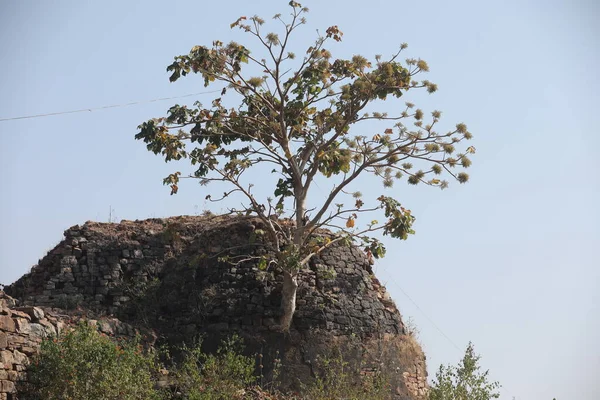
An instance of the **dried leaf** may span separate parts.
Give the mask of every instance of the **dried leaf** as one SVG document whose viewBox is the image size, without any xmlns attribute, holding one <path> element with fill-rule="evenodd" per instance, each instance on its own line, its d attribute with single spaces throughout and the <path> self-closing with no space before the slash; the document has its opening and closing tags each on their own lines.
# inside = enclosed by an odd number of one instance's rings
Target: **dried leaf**
<svg viewBox="0 0 600 400">
<path fill-rule="evenodd" d="M 349 228 L 353 228 L 355 225 L 355 220 L 351 217 L 349 217 L 346 223 L 346 227 Z"/>
<path fill-rule="evenodd" d="M 247 18 L 244 16 L 241 17 L 237 19 L 234 23 L 230 24 L 230 28 L 232 28 L 238 25 L 239 25 L 242 20 L 246 20 Z"/>
</svg>

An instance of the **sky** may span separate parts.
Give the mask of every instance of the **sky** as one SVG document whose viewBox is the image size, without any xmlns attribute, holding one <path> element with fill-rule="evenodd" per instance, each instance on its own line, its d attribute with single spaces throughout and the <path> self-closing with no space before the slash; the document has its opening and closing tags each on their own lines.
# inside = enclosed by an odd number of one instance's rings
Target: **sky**
<svg viewBox="0 0 600 400">
<path fill-rule="evenodd" d="M 312 1 L 302 3 L 310 8 L 307 25 L 298 33 L 298 53 L 320 31 L 337 24 L 344 33 L 343 41 L 329 48 L 336 57 L 392 55 L 404 41 L 409 44 L 406 56 L 425 59 L 432 70 L 426 77 L 440 86 L 436 95 L 409 94 L 395 105 L 411 100 L 426 111 L 441 110 L 448 129 L 463 121 L 474 135 L 472 143 L 476 148 L 468 185 L 455 184 L 445 191 L 398 182 L 390 192 L 415 214 L 417 234 L 402 242 L 387 241 L 388 256 L 376 264 L 376 275 L 386 284 L 405 319 L 412 318 L 419 330 L 431 378 L 440 364 L 456 364 L 471 340 L 491 378 L 502 383 L 501 400 L 600 399 L 600 260 L 600 162 L 596 152 L 600 147 L 600 84 L 597 71 L 600 60 L 599 3 L 592 0 L 554 1 L 513 0 L 499 1 Z M 170 84 L 165 69 L 175 55 L 186 54 L 192 46 L 245 38 L 228 26 L 239 17 L 257 14 L 268 19 L 275 13 L 288 13 L 287 1 L 170 2 L 162 1 L 62 1 L 0 0 L 0 180 L 0 283 L 13 283 L 60 241 L 65 228 L 90 220 L 101 221 L 197 214 L 208 208 L 219 213 L 223 205 L 205 204 L 206 189 L 187 181 L 173 197 L 160 181 L 175 168 L 150 153 L 134 137 L 139 123 L 164 114 L 171 105 L 213 100 L 209 93 L 166 101 L 151 100 L 205 92 L 201 79 L 190 77 Z M 7 118 L 119 105 L 131 102 L 141 104 L 35 118 L 3 120 Z M 363 181 L 363 192 L 383 191 L 379 181 Z M 325 188 L 320 185 L 313 195 L 316 200 Z"/>
</svg>

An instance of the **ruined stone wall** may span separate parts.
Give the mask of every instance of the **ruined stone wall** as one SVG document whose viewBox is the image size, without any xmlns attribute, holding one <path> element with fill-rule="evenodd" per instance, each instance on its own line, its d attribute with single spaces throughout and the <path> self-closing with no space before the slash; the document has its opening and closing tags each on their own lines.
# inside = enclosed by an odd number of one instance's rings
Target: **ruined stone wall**
<svg viewBox="0 0 600 400">
<path fill-rule="evenodd" d="M 27 367 L 30 363 L 30 358 L 38 351 L 43 338 L 52 337 L 73 326 L 83 320 L 98 327 L 99 331 L 113 337 L 120 337 L 133 338 L 138 332 L 135 328 L 114 318 L 104 317 L 97 319 L 74 314 L 67 314 L 63 311 L 31 306 L 19 306 L 17 301 L 0 290 L 0 400 L 16 400 L 19 385 L 27 380 Z"/>
<path fill-rule="evenodd" d="M 91 309 L 113 312 L 124 302 L 129 300 L 123 293 L 122 283 L 128 281 L 146 282 L 156 271 L 156 267 L 165 260 L 165 255 L 171 253 L 169 240 L 153 230 L 154 224 L 149 223 L 139 230 L 128 230 L 128 224 L 110 225 L 108 229 L 103 229 L 103 224 L 87 223 L 82 226 L 74 226 L 64 232 L 65 238 L 38 263 L 30 272 L 5 290 L 21 299 L 24 304 L 68 308 L 80 306 Z M 164 227 L 158 224 L 162 231 Z"/>
<path fill-rule="evenodd" d="M 316 359 L 335 343 L 349 343 L 350 338 L 359 337 L 360 345 L 353 354 L 357 367 L 366 371 L 384 366 L 387 372 L 393 375 L 392 383 L 396 389 L 398 399 L 421 399 L 426 387 L 425 358 L 421 349 L 406 333 L 400 314 L 389 295 L 373 274 L 365 254 L 355 246 L 335 245 L 313 259 L 308 267 L 300 273 L 297 308 L 289 335 L 276 330 L 280 316 L 281 276 L 274 268 L 260 269 L 260 257 L 270 260 L 274 258 L 273 250 L 260 232 L 265 229 L 260 220 L 250 217 L 206 216 L 126 221 L 116 224 L 86 222 L 83 226 L 74 226 L 65 231 L 65 238 L 26 275 L 5 289 L 6 293 L 18 299 L 22 306 L 54 307 L 116 317 L 125 323 L 151 330 L 162 340 L 174 344 L 192 340 L 202 333 L 206 346 L 214 348 L 223 336 L 235 332 L 243 337 L 250 353 L 264 353 L 264 364 L 280 356 L 283 362 L 282 376 L 292 385 L 300 380 L 311 379 Z M 9 313 L 11 320 L 22 318 Z M 263 372 L 268 375 L 268 365 Z"/>
<path fill-rule="evenodd" d="M 419 361 L 415 363 L 415 367 L 413 371 L 407 371 L 403 372 L 404 381 L 407 388 L 408 392 L 412 394 L 416 397 L 420 397 L 425 398 L 428 392 L 428 388 L 427 375 L 425 372 L 425 366 L 423 361 Z"/>
<path fill-rule="evenodd" d="M 259 271 L 256 259 L 240 263 L 236 262 L 247 255 L 254 256 L 267 255 L 267 247 L 255 233 L 260 226 L 258 219 L 185 217 L 110 224 L 88 223 L 65 230 L 65 239 L 35 266 L 31 272 L 6 289 L 7 293 L 22 300 L 22 304 L 66 308 L 82 307 L 117 315 L 136 313 L 132 300 L 155 295 L 161 307 L 152 311 L 173 317 L 182 330 L 194 330 L 199 321 L 215 329 L 227 330 L 240 325 L 267 330 L 276 326 L 280 310 L 280 276 L 277 271 Z M 359 248 L 336 245 L 311 261 L 310 268 L 301 272 L 297 310 L 294 320 L 295 329 L 305 329 L 318 327 L 335 333 L 362 332 L 404 333 L 400 315 L 385 289 L 371 273 L 367 258 Z M 157 284 L 156 279 L 161 281 L 157 292 L 150 291 Z"/>
</svg>

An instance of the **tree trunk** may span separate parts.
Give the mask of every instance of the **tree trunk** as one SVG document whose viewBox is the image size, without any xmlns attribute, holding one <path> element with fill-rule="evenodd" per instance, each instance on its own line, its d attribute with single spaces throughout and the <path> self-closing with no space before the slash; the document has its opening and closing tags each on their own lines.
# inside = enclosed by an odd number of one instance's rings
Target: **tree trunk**
<svg viewBox="0 0 600 400">
<path fill-rule="evenodd" d="M 301 265 L 291 265 L 286 261 L 283 267 L 283 276 L 282 299 L 281 306 L 283 313 L 280 322 L 280 329 L 284 332 L 288 332 L 292 322 L 296 307 L 296 297 L 298 285 L 297 276 Z M 300 181 L 294 185 L 294 189 L 296 205 L 296 225 L 293 234 L 292 240 L 294 250 L 299 253 L 294 256 L 297 256 L 302 253 L 301 248 L 304 237 L 304 224 L 303 219 L 306 208 L 305 204 L 306 194 Z"/>
<path fill-rule="evenodd" d="M 296 296 L 298 284 L 296 274 L 293 274 L 288 271 L 284 271 L 284 275 L 282 291 L 282 301 L 281 306 L 283 313 L 280 323 L 280 327 L 283 332 L 289 331 L 295 310 L 296 306 Z"/>
</svg>

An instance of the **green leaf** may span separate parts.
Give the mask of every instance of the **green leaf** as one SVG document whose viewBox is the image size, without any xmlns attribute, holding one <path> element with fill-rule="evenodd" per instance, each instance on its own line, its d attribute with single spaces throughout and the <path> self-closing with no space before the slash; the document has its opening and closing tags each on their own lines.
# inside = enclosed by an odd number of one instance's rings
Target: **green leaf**
<svg viewBox="0 0 600 400">
<path fill-rule="evenodd" d="M 267 259 L 265 258 L 261 258 L 257 266 L 259 270 L 264 271 L 267 269 L 267 264 L 268 266 Z"/>
</svg>

